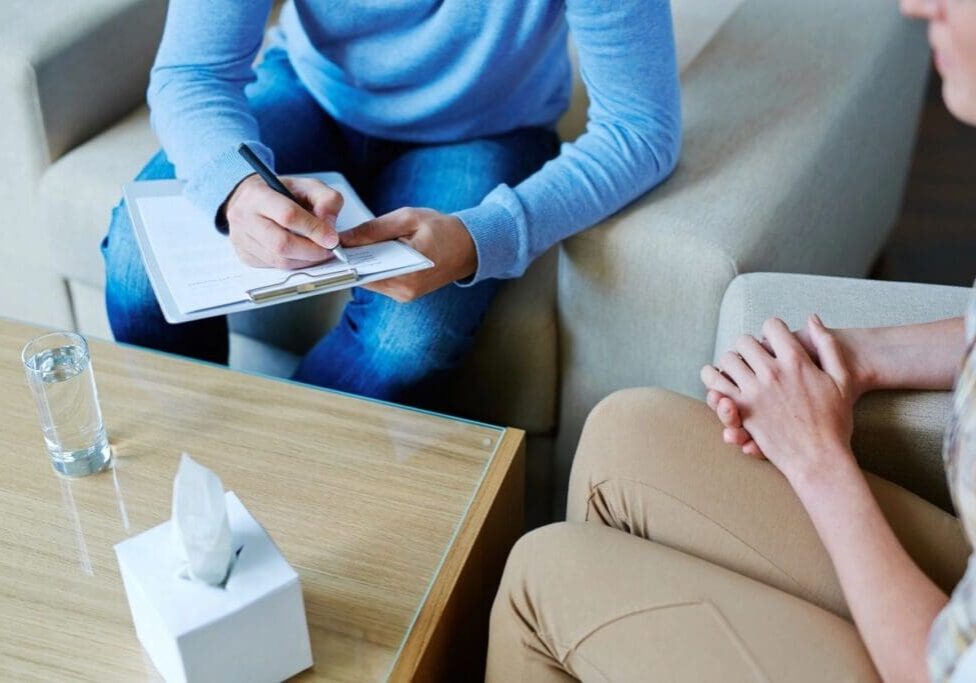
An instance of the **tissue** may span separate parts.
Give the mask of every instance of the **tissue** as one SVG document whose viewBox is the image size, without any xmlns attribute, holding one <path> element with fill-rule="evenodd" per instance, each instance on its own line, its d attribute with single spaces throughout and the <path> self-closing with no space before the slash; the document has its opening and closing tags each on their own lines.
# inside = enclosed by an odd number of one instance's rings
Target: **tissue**
<svg viewBox="0 0 976 683">
<path fill-rule="evenodd" d="M 212 471 L 196 462 L 187 454 L 183 453 L 173 487 L 172 519 L 173 539 L 178 555 L 185 560 L 188 577 L 211 585 L 221 585 L 226 579 L 232 559 L 232 542 L 223 486 L 218 476 Z"/>
</svg>

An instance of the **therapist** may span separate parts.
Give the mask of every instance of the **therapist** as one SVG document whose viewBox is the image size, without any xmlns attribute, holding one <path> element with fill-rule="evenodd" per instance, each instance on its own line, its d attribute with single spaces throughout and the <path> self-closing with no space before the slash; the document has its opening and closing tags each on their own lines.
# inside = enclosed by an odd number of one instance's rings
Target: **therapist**
<svg viewBox="0 0 976 683">
<path fill-rule="evenodd" d="M 593 225 L 661 182 L 674 170 L 680 147 L 679 91 L 669 4 L 666 0 L 530 0 L 487 2 L 296 0 L 286 3 L 260 64 L 254 68 L 273 0 L 172 0 L 148 93 L 153 127 L 163 147 L 137 179 L 184 178 L 187 196 L 226 231 L 241 260 L 253 266 L 296 268 L 329 259 L 338 241 L 334 226 L 342 197 L 314 179 L 286 181 L 304 206 L 292 203 L 266 186 L 236 152 L 244 141 L 279 175 L 335 170 L 345 173 L 377 218 L 342 236 L 344 246 L 401 238 L 436 263 L 434 268 L 355 289 L 338 325 L 309 351 L 294 374 L 301 381 L 382 399 L 425 404 L 440 375 L 461 362 L 502 280 L 520 277 L 533 260 L 559 241 Z M 116 206 L 103 247 L 106 262 L 108 315 L 117 340 L 226 364 L 229 332 L 223 316 L 171 326 L 164 320 L 143 267 L 125 206 Z M 576 142 L 559 147 L 554 125 L 569 105 L 572 71 L 567 52 L 567 32 L 573 35 L 591 101 L 588 129 Z"/>
</svg>

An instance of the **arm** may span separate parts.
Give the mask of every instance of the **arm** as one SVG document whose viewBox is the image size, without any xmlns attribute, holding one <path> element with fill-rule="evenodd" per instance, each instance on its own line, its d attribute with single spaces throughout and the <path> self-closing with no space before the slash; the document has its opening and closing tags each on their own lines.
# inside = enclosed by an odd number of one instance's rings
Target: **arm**
<svg viewBox="0 0 976 683">
<path fill-rule="evenodd" d="M 856 373 L 860 392 L 889 389 L 950 390 L 965 350 L 963 318 L 959 317 L 930 323 L 876 328 L 853 328 L 834 331 Z M 808 335 L 800 334 L 805 347 L 810 347 Z"/>
<path fill-rule="evenodd" d="M 823 369 L 817 368 L 807 351 L 781 320 L 768 320 L 764 327 L 767 345 L 747 336 L 740 338 L 735 351 L 723 354 L 720 367 L 731 383 L 729 396 L 743 417 L 743 424 L 767 458 L 785 475 L 807 510 L 832 560 L 855 621 L 878 670 L 886 681 L 926 681 L 927 633 L 948 598 L 917 568 L 902 548 L 881 513 L 855 461 L 849 445 L 853 426 L 854 376 L 837 337 L 827 330 L 817 318 L 811 318 L 806 334 Z"/>
<path fill-rule="evenodd" d="M 433 269 L 366 285 L 399 301 L 408 301 L 455 281 L 465 287 L 490 278 L 514 278 L 521 275 L 532 261 L 554 244 L 602 220 L 665 179 L 675 167 L 680 145 L 680 102 L 670 10 L 667 0 L 628 0 L 624 1 L 568 0 L 567 19 L 578 46 L 581 68 L 591 99 L 587 132 L 574 143 L 563 145 L 560 155 L 514 188 L 500 184 L 478 206 L 450 215 L 416 209 L 400 209 L 342 234 L 343 245 L 354 246 L 386 239 L 402 239 L 436 263 Z"/>
<path fill-rule="evenodd" d="M 470 284 L 489 278 L 512 278 L 520 276 L 532 261 L 552 245 L 604 219 L 664 180 L 676 166 L 680 145 L 680 96 L 670 9 L 666 0 L 627 0 L 620 2 L 568 0 L 566 4 L 567 21 L 578 48 L 581 73 L 590 97 L 587 131 L 573 143 L 564 145 L 559 156 L 513 189 L 503 184 L 487 196 L 479 206 L 456 214 L 471 233 L 477 252 L 477 269 Z"/>
<path fill-rule="evenodd" d="M 214 0 L 206 3 L 195 0 L 170 0 L 163 39 L 152 71 L 148 96 L 153 127 L 179 177 L 187 179 L 186 195 L 225 228 L 242 262 L 259 267 L 300 268 L 327 260 L 339 239 L 334 228 L 342 197 L 318 181 L 307 179 L 283 180 L 303 204 L 299 205 L 279 195 L 258 178 L 236 149 L 244 141 L 266 165 L 274 167 L 273 152 L 260 141 L 259 125 L 250 108 L 243 88 L 255 78 L 252 64 L 259 49 L 273 0 Z"/>
<path fill-rule="evenodd" d="M 928 634 L 934 620 L 947 602 L 947 597 L 914 563 L 900 544 L 884 517 L 851 453 L 849 449 L 830 458 L 841 464 L 836 469 L 791 482 L 813 522 L 831 558 L 856 624 L 874 662 L 885 681 L 927 681 L 926 657 Z"/>
<path fill-rule="evenodd" d="M 250 111 L 243 88 L 255 78 L 252 64 L 260 47 L 265 23 L 271 10 L 272 0 L 216 0 L 208 2 L 193 0 L 170 0 L 163 38 L 152 70 L 148 95 L 153 129 L 180 177 L 188 180 L 187 195 L 210 215 L 216 216 L 218 209 L 241 180 L 254 172 L 235 151 L 241 142 L 246 142 L 264 162 L 274 168 L 272 151 L 261 143 L 257 121 Z"/>
</svg>

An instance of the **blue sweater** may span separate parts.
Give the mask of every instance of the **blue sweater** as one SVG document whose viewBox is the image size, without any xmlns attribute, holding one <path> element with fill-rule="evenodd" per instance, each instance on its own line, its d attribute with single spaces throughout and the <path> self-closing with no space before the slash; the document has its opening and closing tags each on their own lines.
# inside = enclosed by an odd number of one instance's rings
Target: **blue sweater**
<svg viewBox="0 0 976 683">
<path fill-rule="evenodd" d="M 499 185 L 478 205 L 456 213 L 469 231 L 477 249 L 478 269 L 470 283 L 489 278 L 514 278 L 551 245 L 596 223 L 661 182 L 675 167 L 680 147 L 680 103 L 670 11 L 667 0 L 292 0 L 283 8 L 276 41 L 284 45 L 302 82 L 326 111 L 341 122 L 372 136 L 415 142 L 443 142 L 494 134 L 526 126 L 552 126 L 567 108 L 571 89 L 571 70 L 566 45 L 568 28 L 577 46 L 582 76 L 591 100 L 587 130 L 577 141 L 562 146 L 560 155 L 516 187 Z M 194 201 L 213 216 L 237 183 L 252 171 L 235 152 L 244 140 L 273 168 L 273 152 L 260 142 L 257 124 L 248 109 L 243 87 L 254 78 L 252 67 L 273 0 L 170 0 L 165 31 L 152 73 L 148 95 L 154 129 Z"/>
</svg>

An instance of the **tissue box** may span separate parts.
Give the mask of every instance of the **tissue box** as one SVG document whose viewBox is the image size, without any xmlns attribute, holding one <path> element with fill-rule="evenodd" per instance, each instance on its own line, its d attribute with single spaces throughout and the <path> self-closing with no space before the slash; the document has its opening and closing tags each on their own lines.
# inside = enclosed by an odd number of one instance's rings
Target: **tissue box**
<svg viewBox="0 0 976 683">
<path fill-rule="evenodd" d="M 240 549 L 224 587 L 211 586 L 181 577 L 182 564 L 176 555 L 169 521 L 115 545 L 115 549 L 137 635 L 165 681 L 252 682 L 281 681 L 313 665 L 299 577 L 264 530 L 232 492 L 226 492 L 227 512 L 235 552 Z"/>
</svg>

